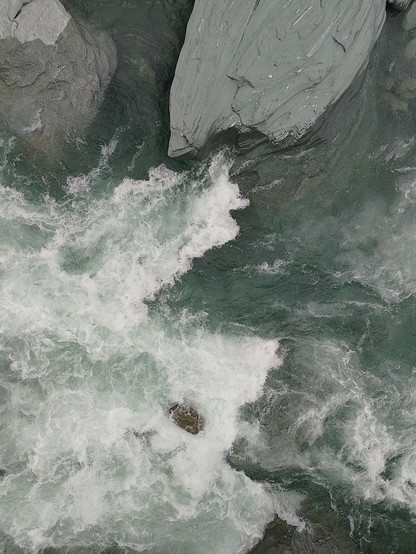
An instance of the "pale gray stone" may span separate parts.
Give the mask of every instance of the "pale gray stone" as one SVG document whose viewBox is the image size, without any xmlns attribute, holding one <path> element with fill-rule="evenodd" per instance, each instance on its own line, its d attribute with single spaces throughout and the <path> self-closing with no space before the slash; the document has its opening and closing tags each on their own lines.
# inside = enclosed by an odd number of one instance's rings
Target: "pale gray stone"
<svg viewBox="0 0 416 554">
<path fill-rule="evenodd" d="M 171 91 L 170 105 L 171 133 L 169 155 L 174 157 L 198 155 L 208 143 L 224 133 L 247 133 L 252 143 L 265 138 L 275 144 L 291 144 L 305 135 L 330 106 L 340 98 L 366 66 L 372 49 L 384 23 L 385 15 L 385 0 L 288 0 L 278 5 L 273 0 L 247 0 L 240 2 L 233 0 L 212 1 L 196 0 L 188 26 L 185 42 L 180 55 Z"/>
<path fill-rule="evenodd" d="M 116 67 L 116 53 L 114 44 L 106 34 L 90 29 L 74 20 L 58 0 L 30 0 L 25 3 L 21 0 L 0 0 L 0 101 L 0 116 L 14 133 L 21 136 L 37 150 L 46 152 L 51 156 L 57 154 L 65 141 L 84 130 L 94 116 Z"/>
<path fill-rule="evenodd" d="M 45 44 L 50 45 L 54 45 L 68 24 L 70 17 L 62 5 L 58 0 L 31 0 L 19 14 L 15 19 L 17 26 L 14 32 L 14 37 L 18 39 L 21 43 L 39 39 Z"/>
<path fill-rule="evenodd" d="M 0 0 L 0 39 L 4 39 L 8 37 L 16 37 L 21 43 L 38 39 L 47 44 L 54 44 L 67 25 L 70 19 L 69 15 L 58 0 Z"/>
</svg>

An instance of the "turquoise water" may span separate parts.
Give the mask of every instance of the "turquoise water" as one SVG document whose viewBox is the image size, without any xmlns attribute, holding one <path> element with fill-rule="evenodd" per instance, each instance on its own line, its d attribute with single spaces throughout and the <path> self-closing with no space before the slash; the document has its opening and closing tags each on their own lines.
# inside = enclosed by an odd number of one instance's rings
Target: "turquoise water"
<svg viewBox="0 0 416 554">
<path fill-rule="evenodd" d="M 2 129 L 0 148 L 0 533 L 1 553 L 64 552 L 136 552 L 199 554 L 248 552 L 276 513 L 294 525 L 319 528 L 324 536 L 331 536 L 341 552 L 408 553 L 415 552 L 416 468 L 415 321 L 416 267 L 416 149 L 413 118 L 414 100 L 401 84 L 413 76 L 414 67 L 402 57 L 408 37 L 400 30 L 400 17 L 389 18 L 359 95 L 341 107 L 322 141 L 257 162 L 237 177 L 232 152 L 217 154 L 206 162 L 180 163 L 167 160 L 166 82 L 149 78 L 161 66 L 167 80 L 173 61 L 163 57 L 149 65 L 132 60 L 134 30 L 146 28 L 144 8 L 126 1 L 123 12 L 102 1 L 99 22 L 109 27 L 125 53 L 96 123 L 83 143 L 76 142 L 58 167 L 36 160 Z M 206 429 L 198 436 L 187 435 L 166 417 L 172 403 L 190 402 L 204 414 Z"/>
</svg>

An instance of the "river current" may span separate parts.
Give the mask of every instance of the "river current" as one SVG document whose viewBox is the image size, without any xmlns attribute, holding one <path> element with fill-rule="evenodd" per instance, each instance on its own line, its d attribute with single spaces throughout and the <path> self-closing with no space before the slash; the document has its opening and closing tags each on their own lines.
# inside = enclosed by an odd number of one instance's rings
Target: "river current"
<svg viewBox="0 0 416 554">
<path fill-rule="evenodd" d="M 400 42 L 400 17 L 389 18 L 359 95 L 360 115 L 341 146 L 323 143 L 277 156 L 268 182 L 233 174 L 233 153 L 217 153 L 204 163 L 175 163 L 166 158 L 166 118 L 149 109 L 143 118 L 133 89 L 126 91 L 123 64 L 89 137 L 74 146 L 75 154 L 57 169 L 28 162 L 17 140 L 1 129 L 0 152 L 0 553 L 81 553 L 228 554 L 249 552 L 275 514 L 301 529 L 315 524 L 342 552 L 409 553 L 416 551 L 416 325 L 416 147 L 413 116 L 416 106 L 410 81 L 416 68 L 401 61 L 406 37 Z M 189 402 L 203 414 L 207 426 L 198 436 L 185 433 L 168 418 L 169 407 L 175 402 Z M 119 85 L 131 103 L 120 109 Z M 287 171 L 288 166 L 314 171 Z"/>
</svg>

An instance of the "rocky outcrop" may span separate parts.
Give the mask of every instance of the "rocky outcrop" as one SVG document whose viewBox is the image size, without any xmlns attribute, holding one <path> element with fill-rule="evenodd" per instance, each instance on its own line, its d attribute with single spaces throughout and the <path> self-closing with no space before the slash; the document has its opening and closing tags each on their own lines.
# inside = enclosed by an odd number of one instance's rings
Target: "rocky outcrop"
<svg viewBox="0 0 416 554">
<path fill-rule="evenodd" d="M 58 0 L 0 0 L 0 116 L 13 132 L 23 137 L 39 151 L 57 151 L 64 141 L 83 131 L 93 117 L 116 67 L 116 51 L 111 39 L 103 33 L 92 30 L 74 20 Z"/>
<path fill-rule="evenodd" d="M 367 65 L 370 53 L 381 30 L 385 17 L 385 0 L 323 0 L 291 0 L 278 5 L 273 0 L 258 0 L 209 2 L 197 0 L 188 25 L 185 42 L 180 55 L 171 91 L 170 104 L 171 132 L 169 155 L 175 157 L 199 155 L 206 145 L 221 138 L 237 140 L 240 146 L 257 144 L 266 138 L 273 143 L 281 145 L 291 144 L 304 136 L 321 117 L 345 92 L 357 76 Z"/>
</svg>

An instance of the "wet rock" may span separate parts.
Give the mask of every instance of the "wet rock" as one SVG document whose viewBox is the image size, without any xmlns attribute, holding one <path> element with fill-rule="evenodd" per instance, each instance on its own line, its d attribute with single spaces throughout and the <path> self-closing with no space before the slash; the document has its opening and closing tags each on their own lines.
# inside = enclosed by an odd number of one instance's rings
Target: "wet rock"
<svg viewBox="0 0 416 554">
<path fill-rule="evenodd" d="M 181 404 L 174 404 L 169 410 L 169 414 L 171 419 L 181 428 L 189 433 L 193 434 L 197 434 L 203 430 L 205 422 L 202 416 L 198 413 L 196 409 L 189 405 Z"/>
<path fill-rule="evenodd" d="M 291 526 L 277 516 L 266 527 L 263 539 L 248 553 L 251 554 L 289 554 L 293 552 L 291 546 L 293 537 L 296 527 Z"/>
<path fill-rule="evenodd" d="M 116 52 L 112 40 L 106 35 L 75 21 L 58 0 L 0 0 L 0 116 L 14 133 L 18 134 L 39 151 L 59 153 L 60 146 L 70 137 L 82 132 L 91 121 L 95 114 L 116 66 Z"/>
<path fill-rule="evenodd" d="M 341 554 L 341 552 L 330 538 L 320 540 L 316 540 L 310 533 L 304 531 L 302 532 L 295 532 L 292 543 L 292 550 L 294 554 Z"/>
<path fill-rule="evenodd" d="M 331 538 L 317 538 L 312 531 L 299 531 L 295 527 L 288 524 L 277 516 L 274 520 L 267 525 L 263 539 L 251 550 L 249 554 L 342 554 Z"/>
<path fill-rule="evenodd" d="M 385 17 L 385 0 L 351 0 L 346 4 L 344 0 L 314 0 L 306 4 L 303 0 L 293 0 L 278 8 L 273 0 L 248 0 L 243 3 L 230 0 L 208 2 L 196 0 L 188 25 L 186 39 L 179 58 L 171 91 L 170 104 L 171 133 L 169 155 L 173 157 L 197 156 L 203 154 L 205 149 L 222 142 L 237 144 L 245 151 L 265 142 L 281 146 L 293 144 L 306 134 L 332 105 L 341 97 L 367 65 L 370 53 L 383 25 Z"/>
</svg>

